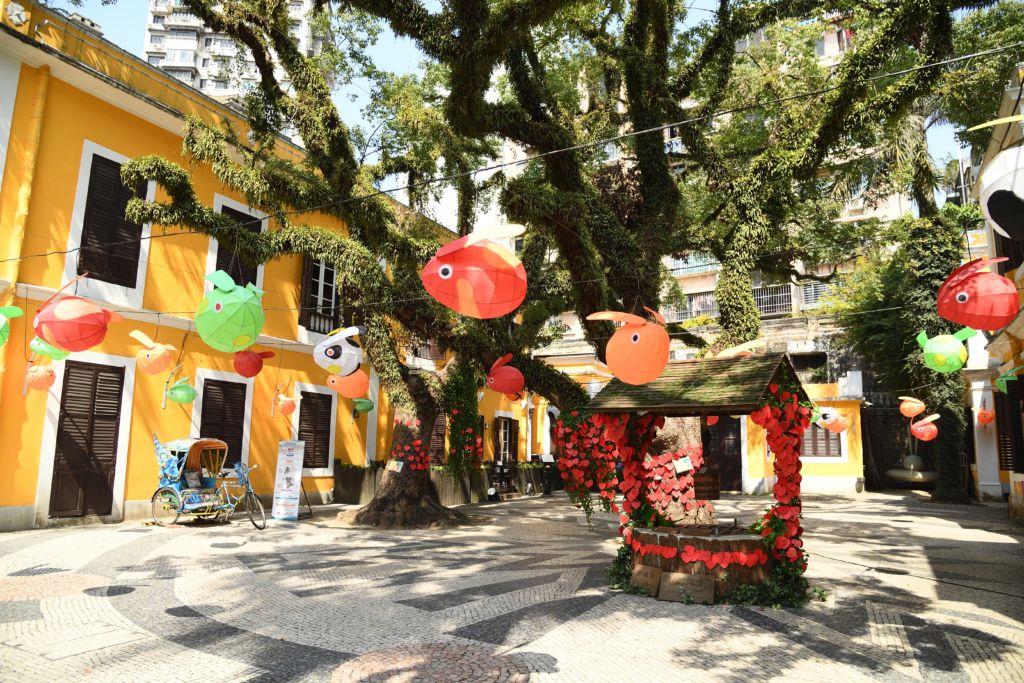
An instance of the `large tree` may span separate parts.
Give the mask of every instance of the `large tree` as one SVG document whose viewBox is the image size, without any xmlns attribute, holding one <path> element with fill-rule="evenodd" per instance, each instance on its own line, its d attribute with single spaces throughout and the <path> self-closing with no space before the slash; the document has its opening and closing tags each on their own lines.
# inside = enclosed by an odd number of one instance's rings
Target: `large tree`
<svg viewBox="0 0 1024 683">
<path fill-rule="evenodd" d="M 550 339 L 549 317 L 569 309 L 581 319 L 604 308 L 641 313 L 660 304 L 663 256 L 693 250 L 714 252 L 725 264 L 717 287 L 725 343 L 756 338 L 759 322 L 750 286 L 754 269 L 790 269 L 803 250 L 800 234 L 810 203 L 823 201 L 816 185 L 834 157 L 864 144 L 864 132 L 896 125 L 935 84 L 943 69 L 931 66 L 876 80 L 891 69 L 922 66 L 951 55 L 955 11 L 990 4 L 976 1 L 832 2 L 801 0 L 720 3 L 699 23 L 688 23 L 688 8 L 675 0 L 450 0 L 434 11 L 418 0 L 318 0 L 314 8 L 325 36 L 339 38 L 316 58 L 299 51 L 289 32 L 288 0 L 183 0 L 208 27 L 231 36 L 251 54 L 261 76 L 258 91 L 247 98 L 254 136 L 189 121 L 185 151 L 277 220 L 272 231 L 254 236 L 198 202 L 185 171 L 162 158 L 143 158 L 125 167 L 130 180 L 154 179 L 167 191 L 169 202 L 131 204 L 135 219 L 196 229 L 237 247 L 243 259 L 258 262 L 301 251 L 335 264 L 353 310 L 370 328 L 363 342 L 399 417 L 394 441 L 400 445 L 423 441 L 443 405 L 440 379 L 403 366 L 396 351 L 403 335 L 435 339 L 480 370 L 505 351 L 513 351 L 530 388 L 563 407 L 584 404 L 586 395 L 570 378 L 531 357 L 529 350 Z M 463 319 L 425 297 L 417 273 L 438 244 L 420 218 L 375 191 L 377 182 L 396 171 L 424 183 L 444 172 L 471 170 L 503 138 L 535 156 L 521 173 L 499 178 L 501 206 L 511 220 L 528 225 L 523 257 L 531 282 L 518 322 Z M 350 130 L 331 101 L 332 85 L 363 65 L 351 29 L 371 19 L 416 42 L 430 64 L 426 77 L 410 82 L 376 73 L 378 113 L 385 117 L 382 155 L 369 159 L 375 133 Z M 760 54 L 778 61 L 761 66 L 756 50 L 736 52 L 737 41 L 755 30 L 835 13 L 871 16 L 857 36 L 857 47 L 830 71 L 809 65 L 814 48 L 808 28 L 793 50 Z M 427 523 L 451 518 L 431 494 L 424 472 L 389 475 L 377 498 L 356 519 L 375 524 Z M 589 145 L 615 133 L 653 129 L 678 121 L 683 150 L 667 149 L 660 131 L 625 138 L 617 145 L 628 161 L 610 166 L 605 148 Z M 304 164 L 286 163 L 274 155 L 275 133 L 285 126 L 296 129 L 308 151 Z M 469 175 L 453 181 L 460 195 L 460 232 L 469 229 L 481 187 Z M 347 235 L 305 222 L 311 207 L 347 222 Z M 583 329 L 601 356 L 611 323 L 586 321 Z M 750 69 L 761 69 L 763 89 L 749 93 Z M 814 97 L 779 99 L 800 89 L 821 89 Z M 286 90 L 274 71 L 275 55 L 291 84 Z M 741 108 L 729 119 L 714 114 L 726 104 Z"/>
</svg>

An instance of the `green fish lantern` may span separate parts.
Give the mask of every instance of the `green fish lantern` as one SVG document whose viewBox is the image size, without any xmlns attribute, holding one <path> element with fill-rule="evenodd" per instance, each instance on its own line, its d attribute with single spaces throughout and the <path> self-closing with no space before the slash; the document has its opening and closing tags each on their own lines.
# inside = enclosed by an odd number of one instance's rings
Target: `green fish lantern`
<svg viewBox="0 0 1024 683">
<path fill-rule="evenodd" d="M 48 357 L 55 361 L 58 361 L 67 358 L 70 354 L 70 352 L 57 348 L 36 336 L 29 344 L 30 350 L 34 352 L 36 355 Z"/>
<path fill-rule="evenodd" d="M 189 384 L 188 379 L 182 379 L 177 382 L 167 390 L 167 398 L 174 402 L 181 404 L 190 403 L 196 399 L 197 393 L 195 388 Z"/>
<path fill-rule="evenodd" d="M 970 328 L 964 328 L 951 335 L 945 334 L 929 338 L 925 331 L 921 331 L 916 339 L 923 350 L 923 362 L 928 368 L 941 373 L 956 372 L 962 368 L 968 357 L 968 351 L 962 342 L 974 336 L 977 332 Z"/>
<path fill-rule="evenodd" d="M 364 414 L 373 410 L 375 405 L 372 400 L 363 398 L 358 398 L 353 401 L 354 411 L 358 414 Z"/>
<path fill-rule="evenodd" d="M 1008 371 L 1001 374 L 994 382 L 996 389 L 1003 393 L 1008 393 L 1007 381 L 1017 381 L 1017 374 L 1020 370 L 1024 369 L 1024 365 L 1018 365 Z"/>
<path fill-rule="evenodd" d="M 228 353 L 243 351 L 255 342 L 264 325 L 264 315 L 261 299 L 264 292 L 251 283 L 241 287 L 222 269 L 206 277 L 216 287 L 203 300 L 195 318 L 196 329 L 202 340 L 214 349 Z"/>
<path fill-rule="evenodd" d="M 9 338 L 10 334 L 10 330 L 9 319 L 22 316 L 23 310 L 15 306 L 4 306 L 0 308 L 0 346 L 3 346 Z"/>
</svg>

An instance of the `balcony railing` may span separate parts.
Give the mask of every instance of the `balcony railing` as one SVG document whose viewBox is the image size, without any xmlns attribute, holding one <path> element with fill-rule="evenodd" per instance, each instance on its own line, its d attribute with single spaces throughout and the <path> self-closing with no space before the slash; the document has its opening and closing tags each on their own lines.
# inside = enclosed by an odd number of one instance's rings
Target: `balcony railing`
<svg viewBox="0 0 1024 683">
<path fill-rule="evenodd" d="M 675 307 L 665 307 L 661 312 L 668 322 L 681 322 L 703 316 L 714 318 L 718 317 L 717 303 L 713 291 L 687 294 L 687 304 L 685 308 Z"/>
<path fill-rule="evenodd" d="M 671 270 L 673 275 L 678 276 L 697 274 L 707 272 L 717 272 L 720 268 L 720 263 L 711 257 L 698 254 L 691 254 L 680 258 L 675 258 L 671 259 Z"/>
<path fill-rule="evenodd" d="M 783 284 L 756 288 L 753 291 L 755 302 L 762 317 L 768 317 L 789 314 L 792 310 L 792 287 L 788 284 Z"/>
</svg>

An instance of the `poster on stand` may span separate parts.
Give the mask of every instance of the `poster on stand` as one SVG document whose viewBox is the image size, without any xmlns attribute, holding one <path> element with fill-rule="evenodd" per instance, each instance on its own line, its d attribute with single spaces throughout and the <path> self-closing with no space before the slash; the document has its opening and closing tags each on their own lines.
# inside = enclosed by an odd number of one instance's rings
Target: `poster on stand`
<svg viewBox="0 0 1024 683">
<path fill-rule="evenodd" d="M 299 499 L 301 490 L 304 449 L 304 441 L 280 441 L 277 461 L 274 494 L 271 518 L 277 520 L 297 521 L 298 517 Z"/>
</svg>

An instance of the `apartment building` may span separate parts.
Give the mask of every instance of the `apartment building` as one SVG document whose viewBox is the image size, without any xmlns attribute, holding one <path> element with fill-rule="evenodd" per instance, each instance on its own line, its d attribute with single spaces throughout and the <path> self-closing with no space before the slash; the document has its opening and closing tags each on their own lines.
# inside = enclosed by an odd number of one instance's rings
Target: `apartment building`
<svg viewBox="0 0 1024 683">
<path fill-rule="evenodd" d="M 150 0 L 144 48 L 148 63 L 161 69 L 178 80 L 220 100 L 226 100 L 236 97 L 258 86 L 259 77 L 255 63 L 245 50 L 240 51 L 234 40 L 209 29 L 178 0 Z M 289 4 L 291 31 L 298 43 L 299 49 L 310 55 L 316 54 L 321 48 L 321 39 L 315 36 L 309 21 L 309 14 L 313 5 L 312 0 L 292 0 Z M 276 74 L 286 90 L 289 85 L 288 78 L 279 67 Z"/>
</svg>

